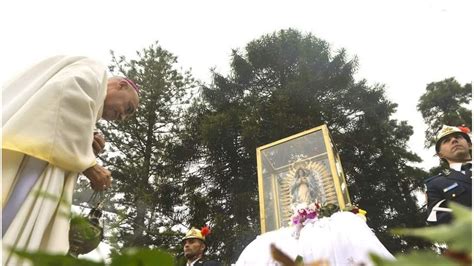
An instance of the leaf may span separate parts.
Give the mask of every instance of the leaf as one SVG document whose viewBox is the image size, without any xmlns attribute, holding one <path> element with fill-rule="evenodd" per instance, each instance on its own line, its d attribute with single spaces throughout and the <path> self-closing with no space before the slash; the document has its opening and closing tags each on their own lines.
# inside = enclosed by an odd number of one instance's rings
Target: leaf
<svg viewBox="0 0 474 266">
<path fill-rule="evenodd" d="M 411 265 L 428 265 L 432 266 L 439 265 L 445 266 L 458 265 L 457 263 L 445 257 L 438 255 L 433 254 L 433 252 L 427 251 L 416 251 L 418 252 L 413 252 L 407 255 L 396 256 L 396 260 L 389 260 L 383 259 L 374 254 L 370 254 L 373 263 L 377 266 L 390 266 Z"/>
<path fill-rule="evenodd" d="M 29 260 L 33 262 L 33 266 L 52 266 L 50 265 L 59 266 L 104 266 L 104 262 L 96 262 L 85 259 L 79 259 L 66 255 L 56 255 L 48 254 L 41 252 L 34 252 L 18 251 L 13 252 L 21 257 Z"/>
<path fill-rule="evenodd" d="M 271 252 L 273 259 L 279 262 L 284 266 L 294 266 L 298 265 L 297 263 L 293 261 L 290 257 L 279 249 L 273 244 L 271 244 L 270 249 L 271 247 Z"/>
<path fill-rule="evenodd" d="M 170 266 L 175 265 L 174 257 L 165 251 L 157 250 L 140 249 L 132 248 L 124 251 L 123 254 L 116 254 L 112 255 L 112 261 L 110 266 L 153 266 L 157 265 L 164 266 Z M 53 255 L 39 252 L 14 251 L 19 257 L 27 259 L 33 262 L 33 266 L 105 266 L 104 262 L 96 262 L 85 259 L 79 259 L 66 255 Z"/>
<path fill-rule="evenodd" d="M 295 260 L 295 265 L 302 266 L 304 265 L 304 261 L 302 256 L 298 255 Z"/>
<path fill-rule="evenodd" d="M 155 250 L 141 249 L 131 248 L 124 251 L 122 255 L 117 255 L 112 257 L 112 262 L 109 266 L 154 266 L 158 265 L 163 266 L 170 266 L 175 265 L 174 257 L 168 253 L 164 251 L 160 250 Z"/>
<path fill-rule="evenodd" d="M 470 209 L 454 202 L 450 202 L 449 205 L 453 212 L 453 222 L 448 225 L 440 225 L 436 226 L 412 229 L 396 229 L 392 230 L 393 233 L 401 235 L 421 237 L 436 242 L 443 242 L 447 244 L 450 250 L 464 252 L 465 252 L 472 256 L 472 241 L 471 237 L 472 231 L 472 219 L 471 215 L 472 213 Z"/>
</svg>

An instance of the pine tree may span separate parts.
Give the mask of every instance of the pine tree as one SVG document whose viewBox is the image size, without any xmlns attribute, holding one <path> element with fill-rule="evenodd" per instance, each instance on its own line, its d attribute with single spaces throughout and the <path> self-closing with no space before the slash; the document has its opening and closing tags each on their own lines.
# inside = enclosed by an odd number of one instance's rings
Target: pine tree
<svg viewBox="0 0 474 266">
<path fill-rule="evenodd" d="M 259 234 L 259 209 L 255 151 L 257 147 L 325 123 L 328 125 L 340 152 L 347 177 L 351 196 L 355 202 L 368 211 L 369 218 L 368 223 L 391 252 L 404 250 L 409 246 L 423 246 L 421 242 L 411 239 L 402 239 L 391 236 L 387 233 L 390 228 L 404 226 L 415 227 L 423 225 L 424 217 L 418 210 L 414 192 L 420 189 L 425 172 L 415 167 L 410 166 L 410 162 L 419 162 L 420 158 L 408 150 L 407 141 L 414 131 L 407 123 L 392 118 L 397 106 L 385 98 L 383 85 L 370 85 L 364 80 L 355 82 L 353 75 L 357 68 L 357 59 L 348 59 L 344 49 L 333 52 L 327 42 L 309 34 L 303 34 L 296 30 L 288 29 L 269 34 L 250 42 L 243 51 L 233 50 L 231 61 L 231 72 L 227 77 L 214 71 L 212 84 L 202 87 L 202 95 L 189 111 L 186 121 L 187 132 L 182 135 L 185 146 L 192 150 L 197 168 L 193 178 L 186 181 L 187 199 L 194 208 L 190 212 L 195 223 L 209 222 L 214 228 L 214 235 L 211 247 L 227 263 L 235 262 L 245 246 Z"/>
<path fill-rule="evenodd" d="M 419 99 L 417 107 L 418 111 L 420 111 L 427 126 L 425 133 L 425 147 L 428 148 L 435 144 L 435 137 L 437 132 L 441 129 L 443 125 L 457 126 L 464 125 L 472 129 L 472 111 L 469 107 L 472 100 L 472 83 L 469 83 L 462 86 L 452 77 L 438 82 L 433 82 L 427 85 L 425 93 Z"/>
<path fill-rule="evenodd" d="M 111 199 L 109 208 L 117 213 L 109 223 L 109 229 L 116 235 L 108 241 L 117 248 L 126 247 L 157 247 L 173 250 L 180 249 L 180 232 L 171 227 L 182 224 L 185 216 L 185 209 L 180 207 L 184 205 L 182 175 L 185 171 L 186 165 L 184 150 L 180 149 L 178 134 L 182 129 L 183 110 L 186 108 L 196 86 L 196 82 L 188 71 L 183 71 L 177 67 L 177 58 L 169 52 L 159 46 L 157 42 L 137 53 L 137 59 L 127 60 L 124 56 L 116 57 L 112 51 L 112 64 L 109 69 L 115 74 L 128 77 L 135 81 L 140 88 L 140 106 L 134 117 L 129 120 L 117 123 L 102 123 L 99 127 L 108 144 L 107 151 L 101 158 L 104 163 L 112 171 L 113 187 L 108 193 Z"/>
</svg>

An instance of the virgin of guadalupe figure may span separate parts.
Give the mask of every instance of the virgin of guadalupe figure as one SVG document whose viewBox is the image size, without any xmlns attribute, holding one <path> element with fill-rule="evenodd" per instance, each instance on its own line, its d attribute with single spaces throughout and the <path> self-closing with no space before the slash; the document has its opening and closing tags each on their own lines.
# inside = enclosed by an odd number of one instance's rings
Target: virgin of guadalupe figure
<svg viewBox="0 0 474 266">
<path fill-rule="evenodd" d="M 309 170 L 300 167 L 296 171 L 291 188 L 292 202 L 293 206 L 297 206 L 299 204 L 304 203 L 309 204 L 313 202 L 317 199 L 319 200 L 318 186 L 315 178 L 311 175 Z"/>
</svg>

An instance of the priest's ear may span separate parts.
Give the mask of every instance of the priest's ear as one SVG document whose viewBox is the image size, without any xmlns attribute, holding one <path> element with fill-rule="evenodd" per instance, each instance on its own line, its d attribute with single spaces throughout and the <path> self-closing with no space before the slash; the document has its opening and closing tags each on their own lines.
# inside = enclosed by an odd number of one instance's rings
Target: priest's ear
<svg viewBox="0 0 474 266">
<path fill-rule="evenodd" d="M 124 80 L 120 80 L 119 83 L 120 90 L 121 89 L 128 89 L 130 87 L 128 83 Z"/>
</svg>

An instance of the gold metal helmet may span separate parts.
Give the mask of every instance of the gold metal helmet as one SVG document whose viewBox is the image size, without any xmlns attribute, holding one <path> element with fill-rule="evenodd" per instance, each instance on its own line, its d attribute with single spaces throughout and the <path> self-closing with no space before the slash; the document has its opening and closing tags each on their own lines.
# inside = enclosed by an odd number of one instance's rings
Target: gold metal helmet
<svg viewBox="0 0 474 266">
<path fill-rule="evenodd" d="M 442 129 L 439 131 L 436 137 L 436 152 L 439 153 L 441 143 L 442 139 L 450 135 L 456 133 L 460 133 L 470 144 L 471 142 L 469 134 L 470 132 L 469 128 L 465 127 L 458 127 L 443 125 Z"/>
<path fill-rule="evenodd" d="M 182 240 L 183 241 L 187 239 L 199 239 L 203 241 L 205 241 L 205 237 L 210 233 L 210 230 L 208 226 L 206 226 L 202 228 L 199 230 L 194 227 L 193 227 L 187 232 L 185 236 Z"/>
</svg>

